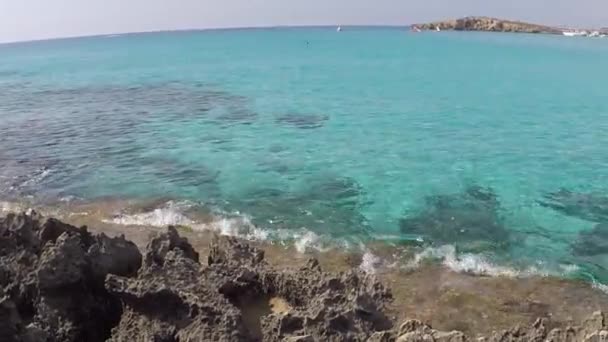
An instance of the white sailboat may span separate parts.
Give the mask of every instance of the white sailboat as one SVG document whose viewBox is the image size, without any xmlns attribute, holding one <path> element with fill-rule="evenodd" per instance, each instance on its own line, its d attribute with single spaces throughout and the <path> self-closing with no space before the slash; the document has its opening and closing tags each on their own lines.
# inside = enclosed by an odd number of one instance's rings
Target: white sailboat
<svg viewBox="0 0 608 342">
<path fill-rule="evenodd" d="M 338 26 L 336 30 L 337 32 L 341 32 L 342 30 L 341 26 Z"/>
</svg>

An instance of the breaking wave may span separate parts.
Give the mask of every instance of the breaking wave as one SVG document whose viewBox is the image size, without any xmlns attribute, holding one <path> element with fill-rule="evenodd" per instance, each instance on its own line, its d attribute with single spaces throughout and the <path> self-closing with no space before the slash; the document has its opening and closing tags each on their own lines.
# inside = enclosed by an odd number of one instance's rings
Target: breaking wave
<svg viewBox="0 0 608 342">
<path fill-rule="evenodd" d="M 217 211 L 210 215 L 202 223 L 187 213 L 196 205 L 186 202 L 175 202 L 169 201 L 162 206 L 148 211 L 137 213 L 121 213 L 104 222 L 128 226 L 141 226 L 164 227 L 169 225 L 180 226 L 185 226 L 195 231 L 211 231 L 221 235 L 237 237 L 253 241 L 266 241 L 293 246 L 300 253 L 315 252 L 324 252 L 334 248 L 356 248 L 361 254 L 361 261 L 359 269 L 369 274 L 375 274 L 382 270 L 398 268 L 412 270 L 423 266 L 425 262 L 435 262 L 455 272 L 481 276 L 508 277 L 555 276 L 568 276 L 577 273 L 580 269 L 575 265 L 559 265 L 552 269 L 544 265 L 531 265 L 523 267 L 507 266 L 494 261 L 482 254 L 464 253 L 458 253 L 457 248 L 452 245 L 424 248 L 405 261 L 385 260 L 369 249 L 364 244 L 350 243 L 346 241 L 334 239 L 303 228 L 295 230 L 289 229 L 264 228 L 254 225 L 250 217 L 241 213 L 229 213 Z M 608 286 L 596 283 L 595 287 L 608 293 Z"/>
<path fill-rule="evenodd" d="M 209 218 L 201 222 L 184 213 L 195 205 L 187 202 L 175 202 L 169 201 L 164 206 L 145 212 L 130 214 L 121 213 L 103 222 L 129 226 L 140 226 L 163 227 L 170 225 L 179 226 L 185 226 L 195 231 L 210 231 L 226 236 L 231 236 L 256 241 L 269 241 L 293 244 L 298 252 L 303 253 L 311 251 L 326 251 L 331 244 L 328 240 L 306 229 L 293 230 L 283 229 L 264 229 L 253 224 L 249 216 L 239 213 L 227 213 L 219 211 L 211 214 Z"/>
</svg>

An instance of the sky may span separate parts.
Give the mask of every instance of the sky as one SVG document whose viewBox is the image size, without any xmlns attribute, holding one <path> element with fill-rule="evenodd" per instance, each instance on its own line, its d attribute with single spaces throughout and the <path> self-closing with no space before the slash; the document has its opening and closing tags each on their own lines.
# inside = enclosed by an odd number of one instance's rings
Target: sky
<svg viewBox="0 0 608 342">
<path fill-rule="evenodd" d="M 481 15 L 535 22 L 542 24 L 593 27 L 608 27 L 608 0 L 0 0 L 0 42 L 4 42 L 117 33 L 166 30 L 293 25 L 403 25 L 473 15 Z"/>
</svg>

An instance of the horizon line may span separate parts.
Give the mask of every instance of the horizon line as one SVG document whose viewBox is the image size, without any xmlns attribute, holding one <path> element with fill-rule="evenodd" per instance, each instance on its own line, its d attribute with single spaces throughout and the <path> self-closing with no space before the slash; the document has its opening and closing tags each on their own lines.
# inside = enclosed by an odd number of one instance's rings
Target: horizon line
<svg viewBox="0 0 608 342">
<path fill-rule="evenodd" d="M 163 29 L 143 31 L 117 32 L 62 36 L 45 38 L 20 40 L 0 42 L 0 46 L 5 45 L 46 42 L 51 41 L 92 38 L 118 36 L 145 34 L 164 33 L 194 32 L 215 31 L 261 30 L 270 29 L 327 28 L 335 27 L 358 28 L 407 28 L 415 24 L 406 24 L 402 25 L 394 24 L 347 24 L 343 25 L 327 24 L 303 24 L 299 25 L 280 25 L 240 26 L 213 27 L 205 28 L 194 28 L 172 29 Z"/>
</svg>

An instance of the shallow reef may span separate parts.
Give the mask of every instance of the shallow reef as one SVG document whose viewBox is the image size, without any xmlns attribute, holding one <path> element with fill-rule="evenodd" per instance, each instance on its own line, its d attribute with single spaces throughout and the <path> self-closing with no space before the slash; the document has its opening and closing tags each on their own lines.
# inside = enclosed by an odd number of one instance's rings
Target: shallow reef
<svg viewBox="0 0 608 342">
<path fill-rule="evenodd" d="M 574 192 L 566 189 L 562 189 L 558 191 L 545 194 L 542 200 L 537 201 L 541 206 L 549 208 L 568 216 L 576 217 L 588 221 L 602 223 L 608 223 L 608 196 L 605 196 L 592 193 L 586 193 Z"/>
<path fill-rule="evenodd" d="M 507 248 L 511 239 L 509 231 L 505 226 L 500 213 L 500 202 L 492 189 L 472 186 L 465 189 L 462 193 L 443 195 L 435 195 L 426 198 L 424 207 L 421 211 L 410 216 L 405 217 L 400 220 L 400 228 L 402 233 L 420 237 L 423 241 L 438 245 L 453 244 L 466 251 L 475 251 L 482 249 Z"/>
<path fill-rule="evenodd" d="M 288 126 L 301 129 L 313 129 L 322 127 L 329 118 L 327 115 L 315 114 L 292 113 L 288 113 L 277 117 L 276 119 L 276 123 L 282 125 Z"/>
</svg>

